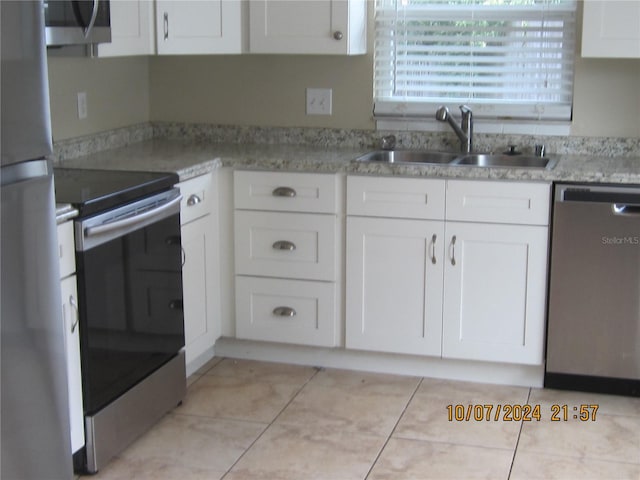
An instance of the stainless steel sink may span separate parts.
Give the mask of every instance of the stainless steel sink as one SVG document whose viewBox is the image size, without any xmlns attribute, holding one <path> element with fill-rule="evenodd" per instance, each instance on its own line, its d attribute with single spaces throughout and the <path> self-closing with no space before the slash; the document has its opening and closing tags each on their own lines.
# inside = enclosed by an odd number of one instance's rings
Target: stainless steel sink
<svg viewBox="0 0 640 480">
<path fill-rule="evenodd" d="M 454 166 L 496 167 L 550 169 L 554 167 L 558 160 L 530 155 L 483 154 L 454 153 L 430 151 L 404 150 L 377 150 L 365 154 L 357 158 L 357 162 L 371 162 L 405 164 L 444 164 Z"/>
<path fill-rule="evenodd" d="M 553 168 L 552 160 L 546 157 L 542 157 L 527 155 L 482 154 L 464 154 L 455 159 L 452 163 L 454 165 L 464 165 L 484 167 L 499 167 L 522 168 Z"/>
<path fill-rule="evenodd" d="M 385 150 L 379 150 L 370 152 L 356 159 L 356 161 L 367 162 L 405 163 L 434 164 L 448 164 L 459 156 L 458 154 L 443 152 L 424 151 L 404 150 L 395 150 L 391 151 Z"/>
</svg>

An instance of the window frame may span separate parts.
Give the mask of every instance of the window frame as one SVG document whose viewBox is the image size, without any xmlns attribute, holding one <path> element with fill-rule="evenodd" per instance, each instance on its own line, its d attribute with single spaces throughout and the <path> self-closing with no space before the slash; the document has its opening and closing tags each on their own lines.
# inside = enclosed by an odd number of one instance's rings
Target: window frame
<svg viewBox="0 0 640 480">
<path fill-rule="evenodd" d="M 430 99 L 419 101 L 398 95 L 379 97 L 378 74 L 380 70 L 380 30 L 382 22 L 388 22 L 393 12 L 392 6 L 400 4 L 403 0 L 375 0 L 374 89 L 374 117 L 379 128 L 390 129 L 397 125 L 406 128 L 412 125 L 429 130 L 434 113 L 440 105 L 454 106 L 463 103 L 471 107 L 476 117 L 485 119 L 495 126 L 487 130 L 496 131 L 500 129 L 497 125 L 511 124 L 524 131 L 531 131 L 531 125 L 541 125 L 545 133 L 551 133 L 555 130 L 562 134 L 567 132 L 566 126 L 572 117 L 573 89 L 577 34 L 576 14 L 577 0 L 563 0 L 562 14 L 564 18 L 572 17 L 567 28 L 570 37 L 562 52 L 569 57 L 563 59 L 569 68 L 568 77 L 570 84 L 568 88 L 569 100 L 561 104 L 547 104 L 530 101 L 516 104 L 512 101 L 487 100 L 479 101 L 468 98 L 449 99 L 445 98 Z M 536 8 L 543 8 L 542 4 L 548 0 L 537 0 Z M 387 69 L 392 77 L 396 71 Z M 383 54 L 388 56 L 389 48 Z M 552 128 L 544 128 L 545 124 Z M 445 18 L 447 12 L 443 9 Z"/>
</svg>

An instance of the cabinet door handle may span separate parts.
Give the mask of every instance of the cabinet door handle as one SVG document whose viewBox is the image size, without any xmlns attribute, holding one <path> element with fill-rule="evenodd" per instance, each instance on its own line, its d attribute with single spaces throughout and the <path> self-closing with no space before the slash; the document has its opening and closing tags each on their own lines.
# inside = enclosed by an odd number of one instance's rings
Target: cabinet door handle
<svg viewBox="0 0 640 480">
<path fill-rule="evenodd" d="M 273 243 L 272 248 L 276 250 L 283 250 L 292 251 L 296 250 L 296 245 L 292 242 L 284 240 L 280 240 Z"/>
<path fill-rule="evenodd" d="M 164 40 L 167 40 L 169 35 L 169 28 L 168 13 L 166 12 L 165 11 L 163 16 L 164 26 Z"/>
<path fill-rule="evenodd" d="M 297 193 L 296 192 L 293 188 L 289 187 L 278 187 L 273 190 L 272 194 L 273 196 L 284 197 L 295 197 Z"/>
<path fill-rule="evenodd" d="M 451 243 L 451 253 L 452 251 L 451 258 L 451 265 L 454 266 L 456 265 L 455 252 L 456 239 L 457 239 L 455 234 L 452 238 Z"/>
<path fill-rule="evenodd" d="M 198 195 L 194 194 L 193 194 L 189 196 L 187 200 L 187 205 L 189 206 L 193 206 L 198 204 L 201 203 L 202 200 L 201 199 Z"/>
<path fill-rule="evenodd" d="M 338 41 L 343 39 L 343 33 L 340 31 L 335 31 L 333 34 L 333 38 Z"/>
<path fill-rule="evenodd" d="M 72 308 L 73 312 L 74 318 L 72 321 L 71 328 L 71 333 L 74 333 L 76 328 L 77 328 L 79 321 L 79 315 L 78 306 L 76 301 L 73 295 L 70 295 L 69 299 L 69 303 Z"/>
<path fill-rule="evenodd" d="M 432 235 L 431 246 L 431 250 L 432 248 L 431 255 L 431 260 L 434 265 L 437 263 L 436 257 L 436 253 L 435 248 L 436 247 L 437 235 L 435 234 Z"/>
<path fill-rule="evenodd" d="M 274 309 L 272 313 L 276 316 L 285 317 L 294 317 L 297 313 L 294 308 L 283 306 L 279 306 Z"/>
</svg>

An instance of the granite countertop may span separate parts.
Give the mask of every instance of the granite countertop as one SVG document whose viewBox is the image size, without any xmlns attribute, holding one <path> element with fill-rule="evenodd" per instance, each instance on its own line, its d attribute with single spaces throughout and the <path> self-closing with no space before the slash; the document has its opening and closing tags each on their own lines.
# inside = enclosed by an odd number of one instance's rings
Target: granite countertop
<svg viewBox="0 0 640 480">
<path fill-rule="evenodd" d="M 246 169 L 280 170 L 331 173 L 341 172 L 357 174 L 419 176 L 450 178 L 521 180 L 528 181 L 553 181 L 640 184 L 640 157 L 615 157 L 580 155 L 548 155 L 558 161 L 553 169 L 486 167 L 436 165 L 416 165 L 357 162 L 353 160 L 367 151 L 363 149 L 292 145 L 208 143 L 183 140 L 154 139 L 65 161 L 62 166 L 73 168 L 85 168 L 176 172 L 182 181 L 214 170 L 223 166 Z"/>
</svg>

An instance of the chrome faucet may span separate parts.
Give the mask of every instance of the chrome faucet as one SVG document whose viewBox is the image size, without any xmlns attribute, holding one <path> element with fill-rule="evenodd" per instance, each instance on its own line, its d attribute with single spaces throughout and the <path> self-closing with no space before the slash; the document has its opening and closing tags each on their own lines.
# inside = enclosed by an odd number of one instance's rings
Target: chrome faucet
<svg viewBox="0 0 640 480">
<path fill-rule="evenodd" d="M 437 111 L 435 116 L 438 121 L 448 122 L 460 140 L 460 148 L 461 152 L 470 153 L 473 147 L 473 143 L 472 139 L 473 135 L 473 121 L 471 109 L 465 105 L 459 105 L 462 114 L 461 127 L 457 125 L 451 116 L 447 107 L 441 106 Z"/>
</svg>

